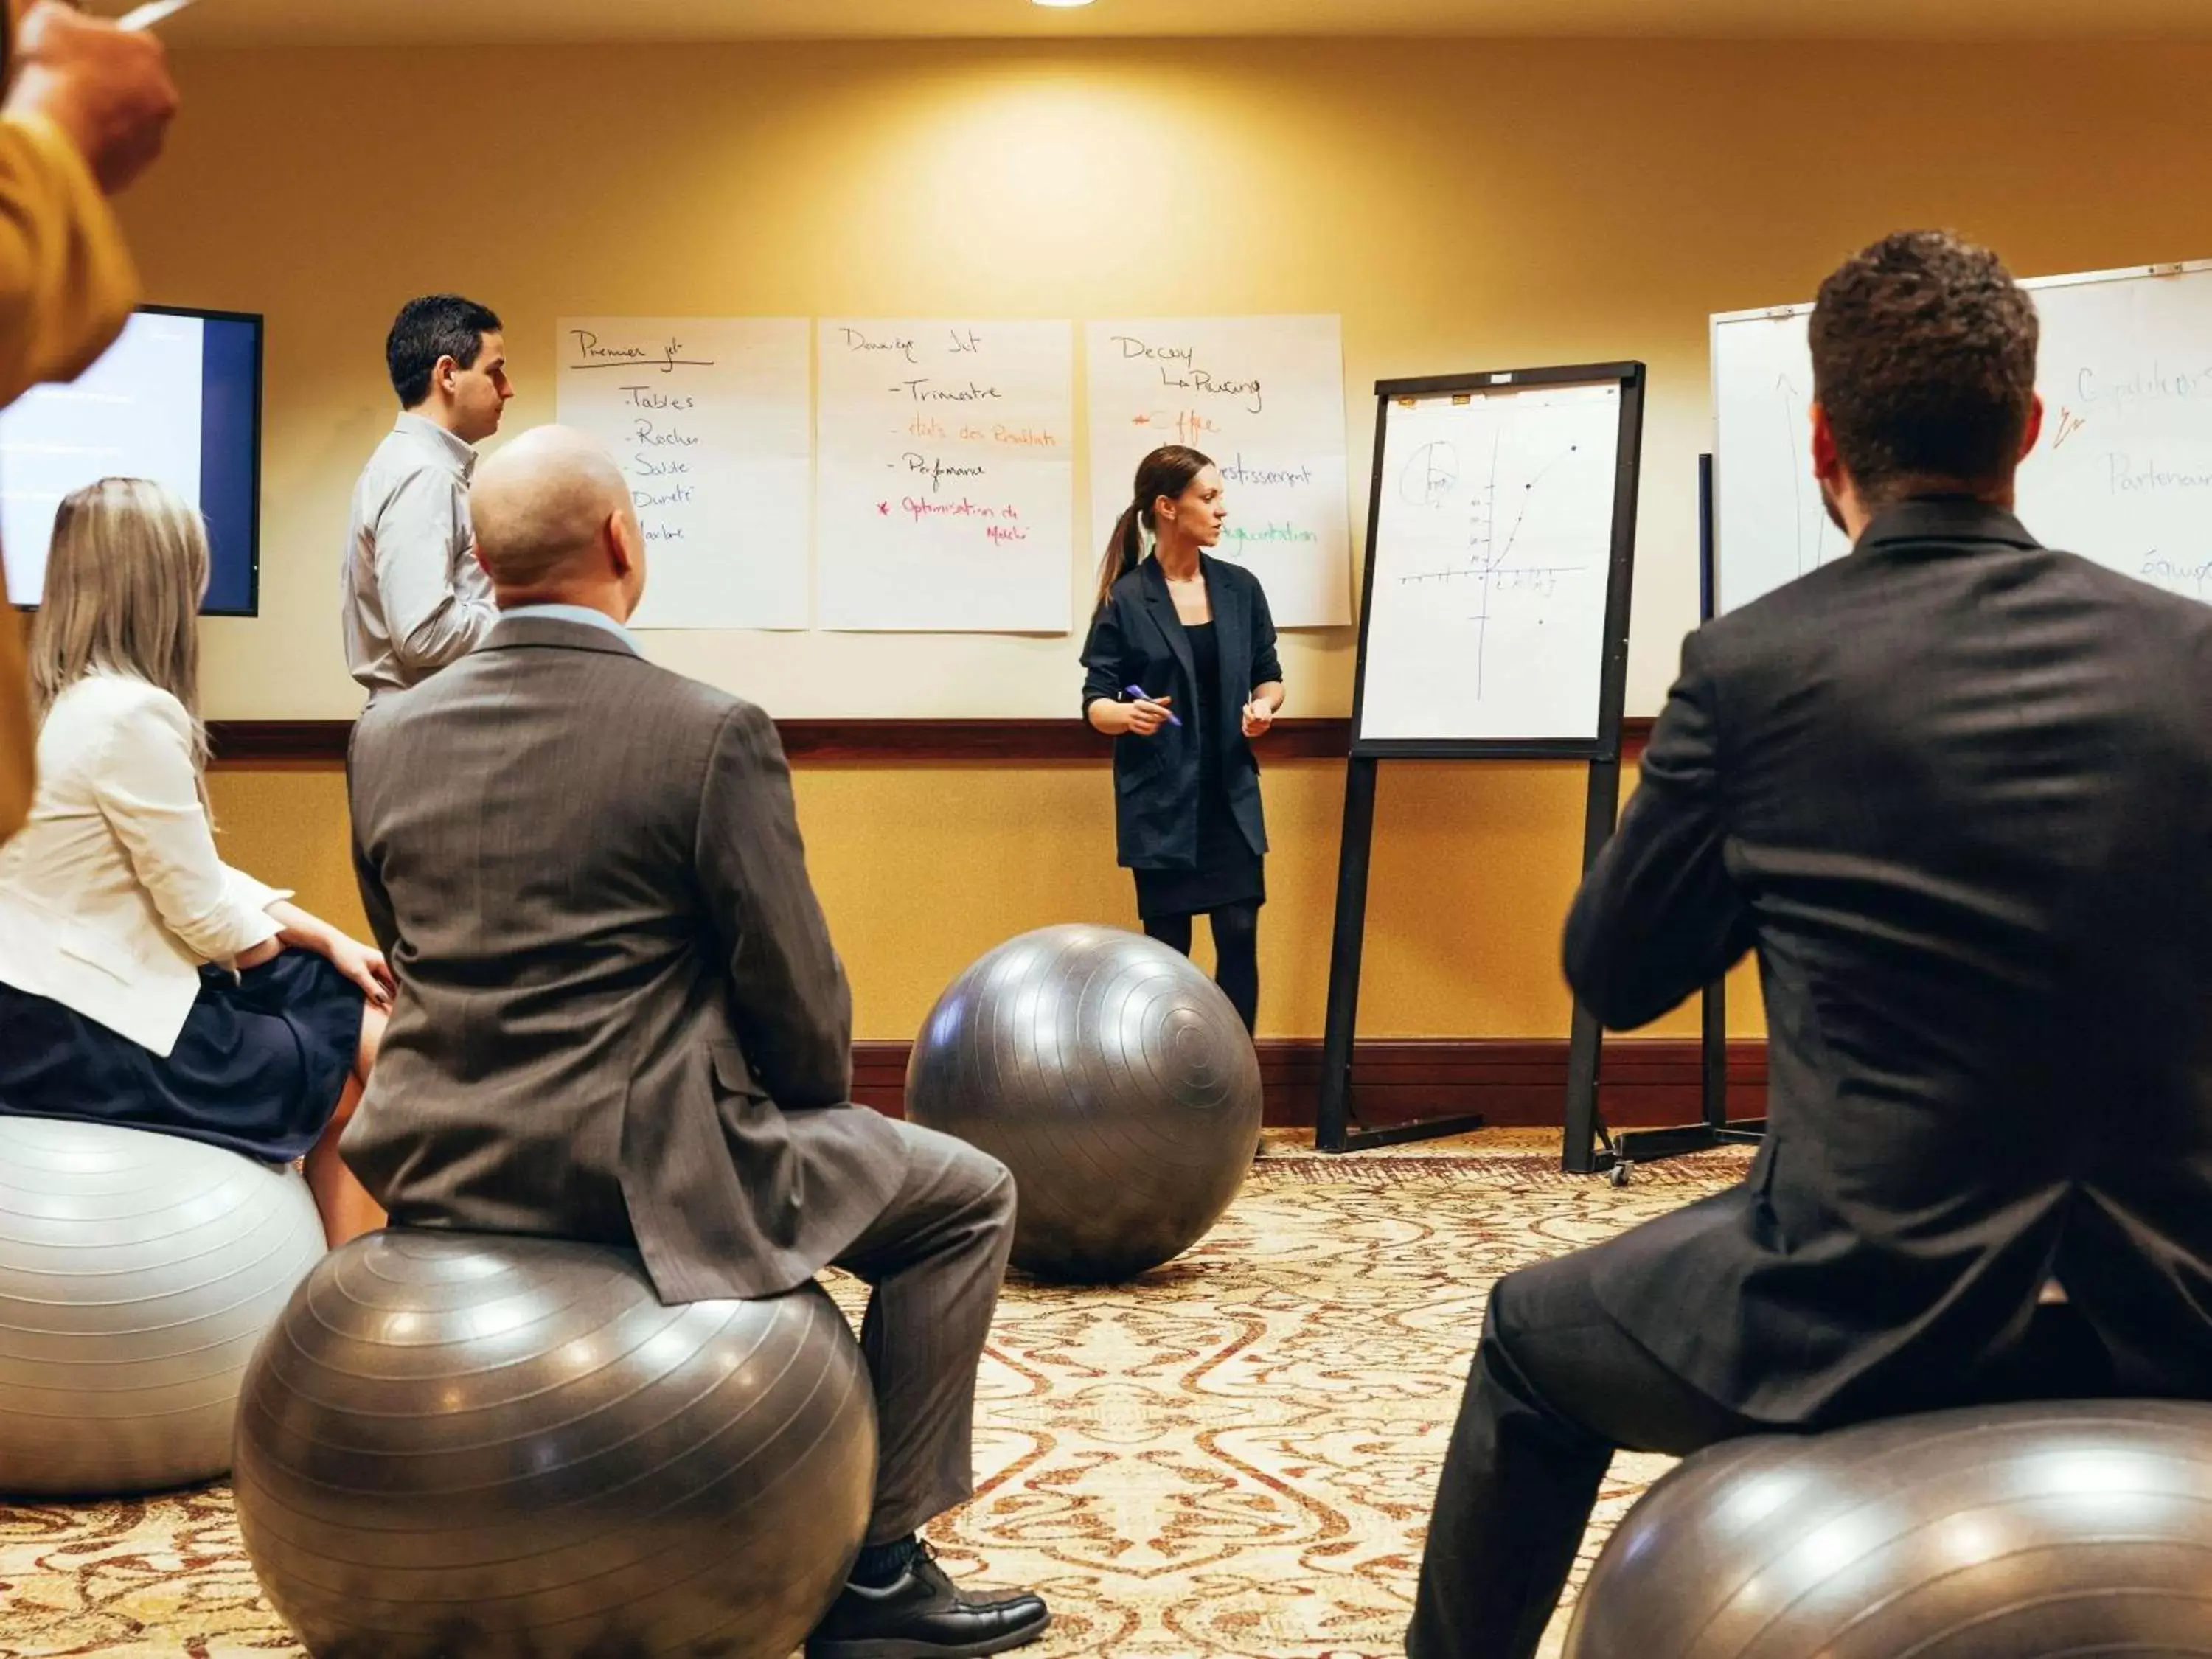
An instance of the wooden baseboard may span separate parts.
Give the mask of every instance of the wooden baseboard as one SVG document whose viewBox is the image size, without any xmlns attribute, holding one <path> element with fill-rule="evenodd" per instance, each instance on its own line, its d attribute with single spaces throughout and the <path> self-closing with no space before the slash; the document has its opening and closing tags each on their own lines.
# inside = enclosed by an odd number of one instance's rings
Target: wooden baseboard
<svg viewBox="0 0 2212 1659">
<path fill-rule="evenodd" d="M 1374 1040 L 1357 1045 L 1353 1066 L 1354 1105 L 1362 1122 L 1372 1127 L 1424 1117 L 1478 1112 L 1493 1127 L 1557 1127 L 1563 1120 L 1568 1048 L 1565 1039 Z M 1622 1039 L 1606 1045 L 1601 1068 L 1601 1109 L 1611 1127 L 1648 1127 L 1697 1121 L 1700 1110 L 1701 1053 L 1694 1040 Z M 1321 1064 L 1320 1040 L 1269 1038 L 1257 1042 L 1269 1126 L 1310 1127 L 1315 1122 Z M 855 1044 L 855 1099 L 892 1115 L 901 1115 L 910 1042 L 875 1042 Z M 1730 1117 L 1763 1116 L 1766 1086 L 1765 1044 L 1759 1040 L 1730 1042 L 1728 1058 Z"/>
<path fill-rule="evenodd" d="M 1113 742 L 1072 715 L 1066 719 L 917 720 L 787 720 L 776 723 L 787 757 L 795 763 L 898 764 L 930 762 L 1103 764 L 1110 761 Z M 218 721 L 209 723 L 211 751 L 219 764 L 251 764 L 344 762 L 353 726 L 349 720 Z M 1270 741 L 1270 756 L 1284 759 L 1341 758 L 1349 748 L 1348 720 L 1315 719 L 1281 721 Z"/>
<path fill-rule="evenodd" d="M 1073 716 L 1065 719 L 934 720 L 793 720 L 776 722 L 787 755 L 797 764 L 842 763 L 895 765 L 922 763 L 1104 764 L 1111 759 L 1112 743 Z M 343 763 L 353 726 L 350 720 L 216 721 L 209 723 L 211 750 L 219 764 Z M 1285 719 L 1265 742 L 1270 759 L 1344 759 L 1351 743 L 1349 720 L 1326 719 Z M 1624 723 L 1625 752 L 1635 754 L 1649 733 L 1650 720 L 1631 719 Z"/>
</svg>

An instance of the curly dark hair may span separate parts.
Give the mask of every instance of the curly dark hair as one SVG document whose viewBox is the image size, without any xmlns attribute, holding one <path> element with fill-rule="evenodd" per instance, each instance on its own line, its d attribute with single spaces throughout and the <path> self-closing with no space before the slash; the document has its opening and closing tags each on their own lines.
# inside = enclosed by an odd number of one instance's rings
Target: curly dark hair
<svg viewBox="0 0 2212 1659">
<path fill-rule="evenodd" d="M 1897 232 L 1844 261 L 1821 285 L 1810 326 L 1815 398 L 1825 411 L 1840 457 L 1863 500 L 1871 506 L 1941 489 L 1981 494 L 2010 482 L 2033 400 L 2039 323 L 2031 299 L 1994 253 L 1945 231 Z"/>
</svg>

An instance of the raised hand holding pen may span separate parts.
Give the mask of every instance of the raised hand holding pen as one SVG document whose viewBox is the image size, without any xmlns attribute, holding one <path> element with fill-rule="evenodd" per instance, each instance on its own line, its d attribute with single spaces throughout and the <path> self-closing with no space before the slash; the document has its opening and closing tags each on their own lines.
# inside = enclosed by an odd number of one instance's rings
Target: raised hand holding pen
<svg viewBox="0 0 2212 1659">
<path fill-rule="evenodd" d="M 157 157 L 179 100 L 161 43 L 143 29 L 130 31 L 47 0 L 24 11 L 16 38 L 16 58 L 5 105 L 8 113 L 40 115 L 54 124 L 85 158 L 104 192 L 113 194 L 131 184 Z"/>
</svg>

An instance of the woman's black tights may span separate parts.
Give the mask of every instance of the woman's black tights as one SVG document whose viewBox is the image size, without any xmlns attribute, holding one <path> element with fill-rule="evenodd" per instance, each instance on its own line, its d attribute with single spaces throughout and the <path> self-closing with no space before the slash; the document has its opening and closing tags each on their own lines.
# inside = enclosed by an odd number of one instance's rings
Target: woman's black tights
<svg viewBox="0 0 2212 1659">
<path fill-rule="evenodd" d="M 1208 913 L 1217 960 L 1216 981 L 1231 1001 L 1249 1034 L 1255 1030 L 1258 993 L 1257 932 L 1260 906 L 1256 902 L 1244 902 L 1218 908 Z M 1145 933 L 1188 957 L 1192 947 L 1193 914 L 1144 919 Z"/>
</svg>

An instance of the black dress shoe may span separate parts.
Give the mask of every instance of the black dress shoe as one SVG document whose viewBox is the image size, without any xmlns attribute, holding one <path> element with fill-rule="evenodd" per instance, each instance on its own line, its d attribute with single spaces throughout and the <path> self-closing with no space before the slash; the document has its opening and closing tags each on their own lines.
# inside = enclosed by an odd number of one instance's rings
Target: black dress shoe
<svg viewBox="0 0 2212 1659">
<path fill-rule="evenodd" d="M 1051 1620 L 1048 1609 L 1041 1596 L 1024 1592 L 988 1601 L 964 1597 L 924 1547 L 896 1580 L 879 1589 L 848 1583 L 806 1642 L 805 1659 L 958 1659 L 994 1654 L 1027 1644 L 1042 1634 Z"/>
</svg>

